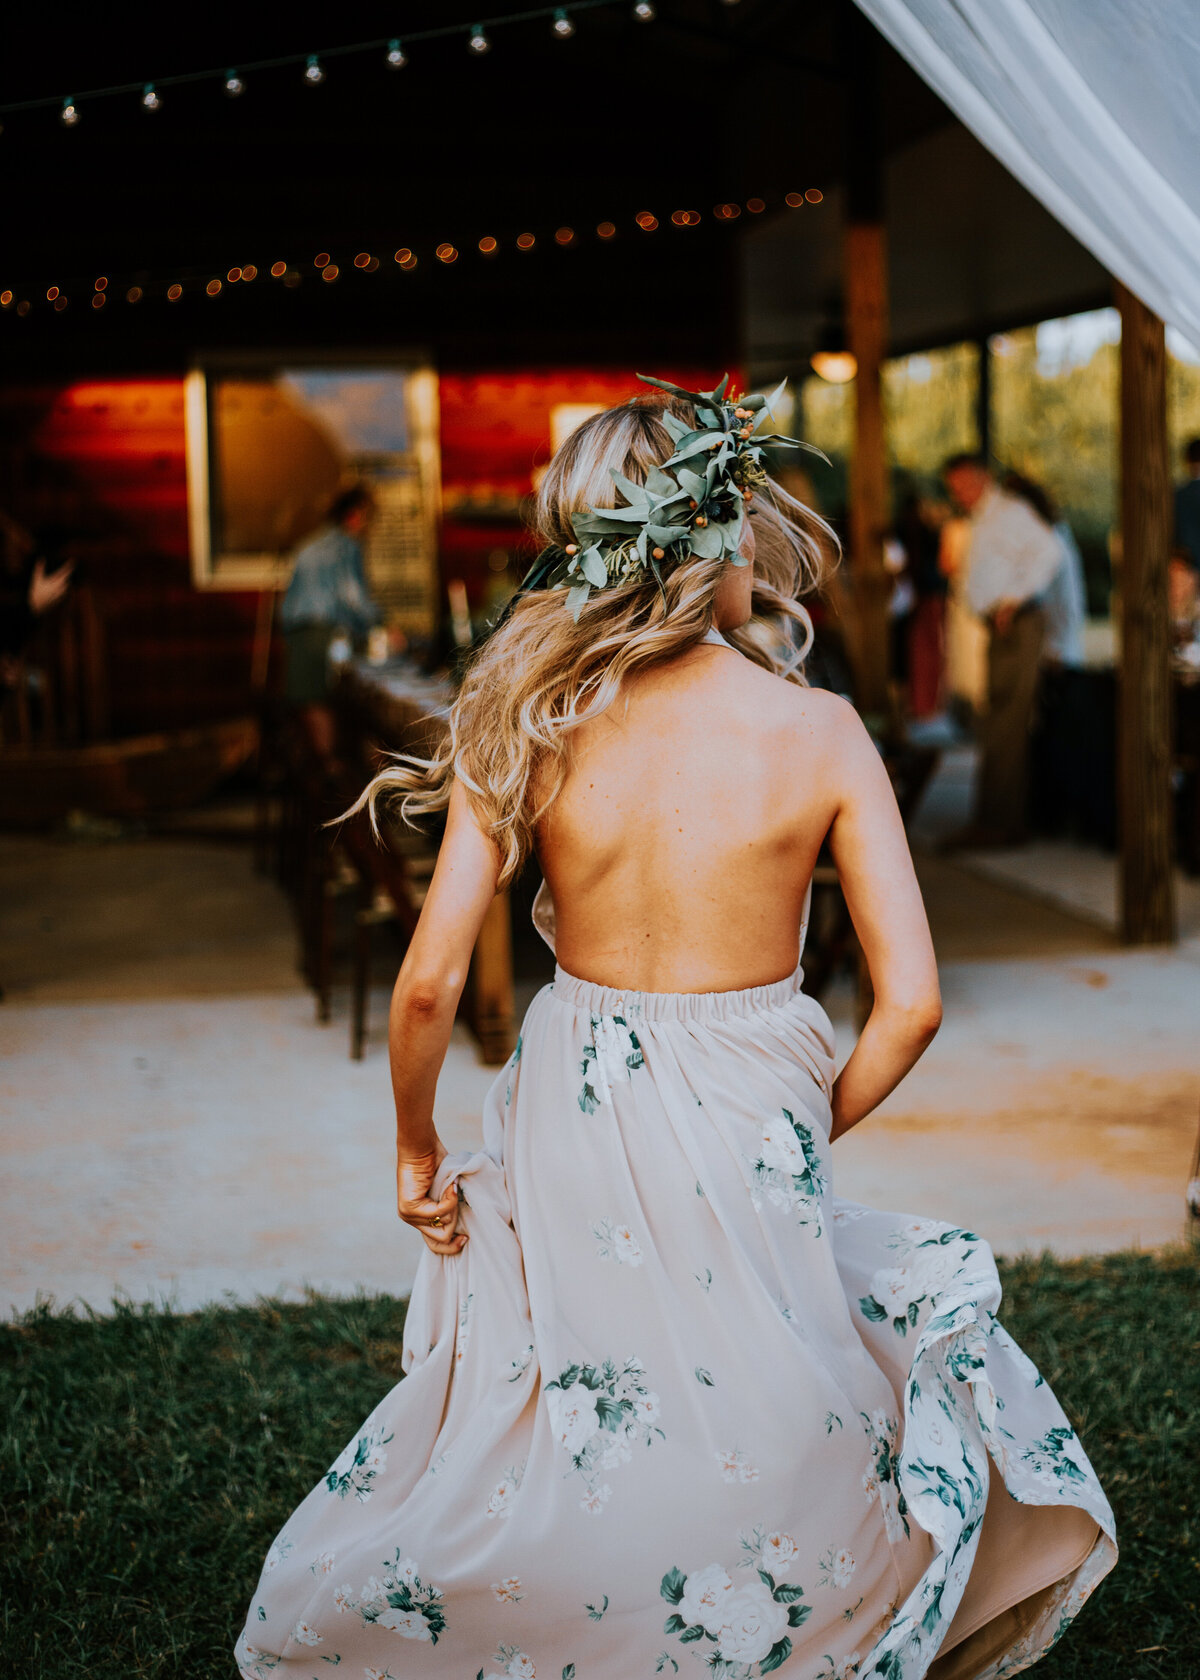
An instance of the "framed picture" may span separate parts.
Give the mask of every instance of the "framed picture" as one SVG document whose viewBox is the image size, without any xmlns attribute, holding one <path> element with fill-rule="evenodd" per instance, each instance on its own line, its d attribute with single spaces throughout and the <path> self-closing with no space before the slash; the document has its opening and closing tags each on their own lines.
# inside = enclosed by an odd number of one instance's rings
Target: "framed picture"
<svg viewBox="0 0 1200 1680">
<path fill-rule="evenodd" d="M 419 356 L 322 358 L 299 354 L 205 359 L 188 374 L 186 398 L 189 512 L 193 579 L 198 589 L 275 590 L 286 588 L 295 549 L 322 524 L 334 496 L 353 482 L 369 482 L 378 508 L 365 548 L 369 587 L 389 622 L 411 634 L 431 634 L 438 612 L 437 523 L 440 490 L 436 376 L 430 363 Z"/>
</svg>

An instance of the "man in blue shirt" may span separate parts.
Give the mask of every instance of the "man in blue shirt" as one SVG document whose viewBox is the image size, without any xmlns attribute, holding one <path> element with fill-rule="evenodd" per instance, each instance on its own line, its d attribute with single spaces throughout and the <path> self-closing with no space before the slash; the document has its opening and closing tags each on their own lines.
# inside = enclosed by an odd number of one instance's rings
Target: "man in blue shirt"
<svg viewBox="0 0 1200 1680">
<path fill-rule="evenodd" d="M 1190 440 L 1185 447 L 1183 456 L 1188 477 L 1175 489 L 1175 543 L 1178 548 L 1186 551 L 1190 564 L 1200 573 L 1200 436 Z"/>
<path fill-rule="evenodd" d="M 340 493 L 331 505 L 326 523 L 304 542 L 296 553 L 291 580 L 282 604 L 280 618 L 287 649 L 285 689 L 286 698 L 301 709 L 317 750 L 332 751 L 333 721 L 327 705 L 330 644 L 339 633 L 352 639 L 363 636 L 382 617 L 369 592 L 364 569 L 362 541 L 376 510 L 370 488 L 361 483 Z"/>
</svg>

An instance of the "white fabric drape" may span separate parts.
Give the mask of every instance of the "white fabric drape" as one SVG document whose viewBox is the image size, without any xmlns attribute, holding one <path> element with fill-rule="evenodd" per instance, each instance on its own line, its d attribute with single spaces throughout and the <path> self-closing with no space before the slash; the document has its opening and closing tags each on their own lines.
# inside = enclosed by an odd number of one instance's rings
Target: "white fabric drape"
<svg viewBox="0 0 1200 1680">
<path fill-rule="evenodd" d="M 1200 0 L 856 0 L 860 8 L 972 132 L 1050 212 L 1122 282 L 1196 346 L 1200 342 Z"/>
</svg>

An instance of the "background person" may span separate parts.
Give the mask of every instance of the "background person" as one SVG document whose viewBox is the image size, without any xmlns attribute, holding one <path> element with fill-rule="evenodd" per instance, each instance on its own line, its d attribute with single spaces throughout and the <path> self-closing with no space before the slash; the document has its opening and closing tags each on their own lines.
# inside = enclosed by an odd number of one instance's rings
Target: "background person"
<svg viewBox="0 0 1200 1680">
<path fill-rule="evenodd" d="M 287 647 L 285 697 L 300 709 L 308 735 L 318 753 L 328 756 L 334 747 L 334 721 L 328 705 L 330 645 L 339 633 L 359 639 L 381 619 L 380 609 L 371 598 L 365 574 L 362 542 L 376 511 L 370 487 L 360 483 L 341 492 L 331 504 L 325 524 L 302 544 L 296 553 L 291 580 L 283 600 L 280 617 Z"/>
<path fill-rule="evenodd" d="M 987 705 L 978 730 L 981 752 L 973 822 L 954 844 L 982 847 L 1020 844 L 1026 837 L 1030 740 L 1047 618 L 1040 601 L 1064 562 L 1062 540 L 1025 500 L 1001 488 L 981 456 L 962 453 L 947 460 L 942 472 L 951 496 L 970 517 L 970 540 L 966 557 L 964 590 L 967 604 L 987 626 Z"/>
</svg>

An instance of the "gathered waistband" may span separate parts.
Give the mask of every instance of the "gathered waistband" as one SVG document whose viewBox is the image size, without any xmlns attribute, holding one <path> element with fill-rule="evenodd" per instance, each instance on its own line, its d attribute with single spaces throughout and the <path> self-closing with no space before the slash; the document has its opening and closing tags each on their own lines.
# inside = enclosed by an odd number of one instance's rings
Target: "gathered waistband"
<svg viewBox="0 0 1200 1680">
<path fill-rule="evenodd" d="M 625 1019 L 720 1021 L 747 1016 L 780 1007 L 802 993 L 803 968 L 799 963 L 791 975 L 777 982 L 738 990 L 694 993 L 648 992 L 604 986 L 580 979 L 556 965 L 552 991 L 557 1000 L 598 1017 L 619 1016 Z"/>
</svg>

